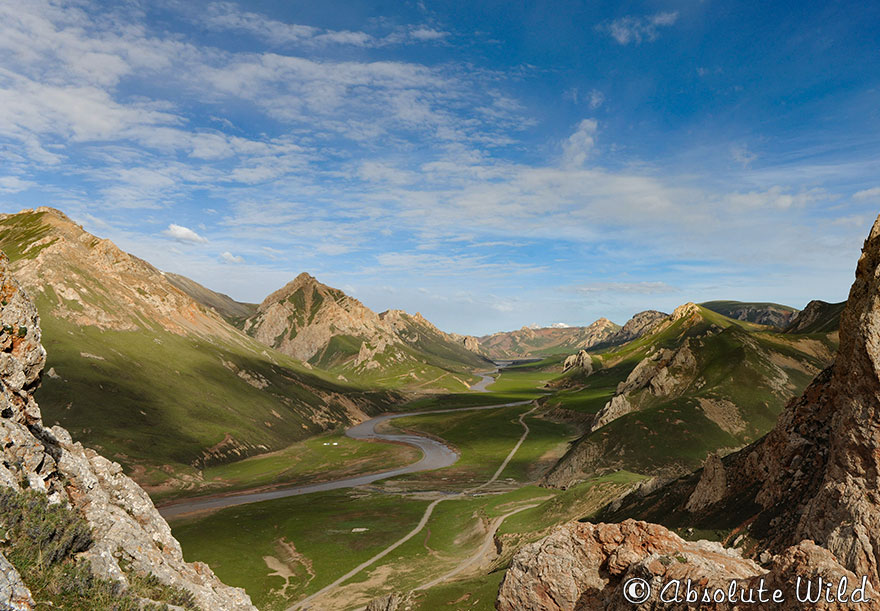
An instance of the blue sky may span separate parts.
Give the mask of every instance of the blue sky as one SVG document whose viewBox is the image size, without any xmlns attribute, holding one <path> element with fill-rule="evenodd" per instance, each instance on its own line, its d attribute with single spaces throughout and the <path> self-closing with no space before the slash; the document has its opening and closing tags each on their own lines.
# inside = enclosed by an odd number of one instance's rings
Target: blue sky
<svg viewBox="0 0 880 611">
<path fill-rule="evenodd" d="M 258 301 L 303 270 L 381 310 L 393 307 L 420 312 L 446 330 L 479 334 L 531 324 L 587 324 L 602 315 L 621 323 L 638 310 L 720 298 L 775 301 L 802 307 L 809 299 L 844 300 L 862 243 L 880 203 L 880 4 L 859 2 L 723 3 L 716 0 L 670 2 L 260 2 L 0 0 L 0 212 L 48 204 L 163 269 L 181 273 L 241 300 Z"/>
</svg>

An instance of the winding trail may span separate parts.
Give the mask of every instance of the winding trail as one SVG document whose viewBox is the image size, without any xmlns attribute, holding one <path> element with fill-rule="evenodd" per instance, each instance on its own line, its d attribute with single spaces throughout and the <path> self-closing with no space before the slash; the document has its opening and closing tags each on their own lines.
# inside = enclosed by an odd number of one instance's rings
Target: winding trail
<svg viewBox="0 0 880 611">
<path fill-rule="evenodd" d="M 288 608 L 287 611 L 295 611 L 309 609 L 309 603 L 331 591 L 359 573 L 374 564 L 418 534 L 427 524 L 436 506 L 444 501 L 461 499 L 494 483 L 500 476 L 529 434 L 530 430 L 524 419 L 539 407 L 536 406 L 520 415 L 518 420 L 525 430 L 522 435 L 491 478 L 482 484 L 459 493 L 432 501 L 427 507 L 421 519 L 415 528 L 406 535 L 325 587 Z M 453 571 L 426 585 L 421 586 L 416 590 L 425 589 L 459 573 L 478 561 L 488 549 L 498 528 L 506 517 L 537 505 L 530 505 L 518 509 L 495 519 L 486 538 L 477 553 L 459 564 Z M 424 413 L 443 413 L 503 407 L 527 404 L 529 400 L 501 405 L 473 408 L 440 410 Z"/>
</svg>

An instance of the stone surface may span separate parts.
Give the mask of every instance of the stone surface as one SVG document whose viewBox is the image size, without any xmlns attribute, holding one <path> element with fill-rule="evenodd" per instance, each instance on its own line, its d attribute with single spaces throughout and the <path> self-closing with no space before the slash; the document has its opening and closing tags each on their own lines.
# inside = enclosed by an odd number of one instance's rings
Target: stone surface
<svg viewBox="0 0 880 611">
<path fill-rule="evenodd" d="M 135 571 L 154 574 L 161 582 L 189 590 L 204 610 L 248 610 L 254 608 L 244 590 L 225 586 L 203 563 L 185 563 L 179 544 L 145 492 L 132 480 L 123 474 L 121 466 L 74 442 L 62 427 L 44 428 L 33 395 L 45 363 L 45 352 L 40 342 L 39 318 L 33 304 L 9 272 L 7 258 L 0 253 L 0 330 L 0 432 L 1 456 L 0 484 L 17 490 L 24 486 L 45 492 L 51 501 L 68 503 L 82 514 L 93 530 L 94 544 L 85 554 L 96 576 L 127 584 L 120 562 L 124 561 Z"/>
<path fill-rule="evenodd" d="M 397 611 L 399 607 L 401 600 L 400 596 L 397 594 L 390 594 L 373 600 L 366 606 L 366 611 Z"/>
<path fill-rule="evenodd" d="M 17 570 L 8 561 L 1 553 L 0 556 L 0 610 L 7 611 L 33 611 L 36 607 L 29 590 L 22 580 Z"/>
<path fill-rule="evenodd" d="M 619 524 L 569 523 L 540 541 L 526 546 L 516 553 L 500 587 L 496 605 L 497 611 L 573 611 L 577 609 L 634 609 L 623 597 L 620 587 L 627 577 L 639 577 L 654 583 L 675 579 L 692 579 L 713 587 L 726 586 L 730 578 L 747 579 L 764 571 L 755 562 L 741 557 L 739 553 L 712 542 L 687 542 L 660 525 L 628 520 Z M 640 607 L 648 610 L 654 606 Z"/>
<path fill-rule="evenodd" d="M 837 586 L 846 577 L 845 595 L 848 600 L 861 584 L 861 579 L 843 567 L 829 551 L 805 540 L 775 557 L 766 570 L 739 552 L 708 541 L 687 542 L 660 525 L 628 520 L 619 524 L 569 523 L 540 541 L 524 547 L 515 555 L 500 587 L 496 603 L 497 611 L 574 611 L 600 609 L 609 611 L 698 609 L 720 611 L 756 609 L 762 611 L 799 611 L 806 608 L 829 611 L 849 609 L 877 610 L 880 602 L 869 583 L 864 595 L 873 602 L 858 604 L 822 601 L 817 604 L 807 604 L 798 600 L 797 579 L 802 579 L 801 596 L 806 592 L 805 583 L 811 580 L 814 593 L 820 578 Z M 767 592 L 781 591 L 785 602 L 731 604 L 728 595 L 721 600 L 697 604 L 687 603 L 685 595 L 688 580 L 701 593 L 707 591 L 712 595 L 719 590 L 729 595 L 731 581 L 736 580 L 739 601 L 742 590 L 756 592 L 763 585 Z M 625 599 L 624 586 L 632 578 L 642 579 L 653 588 L 650 597 L 637 606 Z M 678 601 L 672 586 L 661 596 L 664 587 L 677 581 L 680 585 Z"/>
</svg>

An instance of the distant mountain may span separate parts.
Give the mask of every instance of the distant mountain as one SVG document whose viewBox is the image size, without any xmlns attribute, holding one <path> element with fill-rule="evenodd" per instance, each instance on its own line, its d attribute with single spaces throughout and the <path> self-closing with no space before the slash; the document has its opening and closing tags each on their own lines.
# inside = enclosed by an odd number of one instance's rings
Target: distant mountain
<svg viewBox="0 0 880 611">
<path fill-rule="evenodd" d="M 606 318 L 600 318 L 587 327 L 558 327 L 538 328 L 524 327 L 516 331 L 501 332 L 477 338 L 481 351 L 491 358 L 499 359 L 522 358 L 566 354 L 591 347 L 606 341 L 621 328 Z"/>
<path fill-rule="evenodd" d="M 418 314 L 410 315 L 398 310 L 377 314 L 358 301 L 339 290 L 320 283 L 309 274 L 302 273 L 289 283 L 267 297 L 244 323 L 244 330 L 259 341 L 317 368 L 333 372 L 346 379 L 377 386 L 398 388 L 466 390 L 474 370 L 491 367 L 491 363 L 465 347 L 464 342 L 442 332 Z"/>
<path fill-rule="evenodd" d="M 709 452 L 741 447 L 769 431 L 787 400 L 803 390 L 815 374 L 829 363 L 837 344 L 829 337 L 815 339 L 766 331 L 767 327 L 726 317 L 704 307 L 691 303 L 681 306 L 640 338 L 618 347 L 591 353 L 586 369 L 571 368 L 554 385 L 565 390 L 545 400 L 551 406 L 580 417 L 587 432 L 545 477 L 548 484 L 564 487 L 594 474 L 623 469 L 650 475 L 678 475 L 698 467 Z"/>
<path fill-rule="evenodd" d="M 195 481 L 204 465 L 280 448 L 298 439 L 363 418 L 385 408 L 398 398 L 387 393 L 367 393 L 338 381 L 335 376 L 314 370 L 254 340 L 228 323 L 218 312 L 203 306 L 173 284 L 166 275 L 144 261 L 120 250 L 111 242 L 89 234 L 56 209 L 40 208 L 0 217 L 0 247 L 10 257 L 10 267 L 38 306 L 48 360 L 43 382 L 36 394 L 47 423 L 61 423 L 79 438 L 132 469 L 139 482 L 153 486 L 180 486 L 185 481 Z"/>
<path fill-rule="evenodd" d="M 213 291 L 184 276 L 163 271 L 164 276 L 171 284 L 185 293 L 198 303 L 208 308 L 213 309 L 228 321 L 237 326 L 241 325 L 245 319 L 254 314 L 257 304 L 244 303 L 236 301 L 227 295 Z"/>
<path fill-rule="evenodd" d="M 785 329 L 786 333 L 799 333 L 803 334 L 836 332 L 840 325 L 840 316 L 847 302 L 835 303 L 830 303 L 819 300 L 813 300 L 793 318 Z"/>
<path fill-rule="evenodd" d="M 635 314 L 618 330 L 603 341 L 600 345 L 610 346 L 623 344 L 643 336 L 669 316 L 667 313 L 662 312 L 655 310 L 647 310 Z"/>
<path fill-rule="evenodd" d="M 730 318 L 774 327 L 781 329 L 786 328 L 799 311 L 795 308 L 779 304 L 762 302 L 716 301 L 710 301 L 700 304 L 701 306 Z"/>
</svg>

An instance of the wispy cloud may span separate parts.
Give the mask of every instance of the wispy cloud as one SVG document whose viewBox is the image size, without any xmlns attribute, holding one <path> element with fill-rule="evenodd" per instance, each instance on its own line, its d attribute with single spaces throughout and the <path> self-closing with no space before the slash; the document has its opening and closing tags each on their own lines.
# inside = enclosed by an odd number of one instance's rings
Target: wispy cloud
<svg viewBox="0 0 880 611">
<path fill-rule="evenodd" d="M 258 13 L 242 10 L 239 5 L 229 2 L 217 2 L 209 5 L 206 14 L 198 16 L 199 24 L 215 30 L 245 32 L 275 45 L 294 45 L 317 46 L 336 45 L 360 47 L 379 47 L 404 44 L 439 42 L 447 38 L 450 33 L 425 25 L 413 25 L 396 28 L 392 31 L 382 35 L 378 35 L 362 31 L 336 30 L 280 21 Z"/>
<path fill-rule="evenodd" d="M 853 194 L 852 198 L 859 201 L 880 200 L 880 186 L 871 188 L 859 191 Z"/>
<path fill-rule="evenodd" d="M 681 290 L 664 282 L 653 281 L 629 282 L 603 282 L 577 286 L 573 287 L 574 291 L 584 294 L 597 294 L 601 293 L 622 294 L 643 294 L 641 295 L 675 293 Z"/>
<path fill-rule="evenodd" d="M 653 41 L 657 38 L 659 29 L 663 27 L 668 27 L 674 25 L 678 18 L 678 11 L 662 12 L 647 16 L 625 16 L 607 23 L 600 24 L 597 29 L 609 33 L 620 45 L 637 44 Z"/>
</svg>

